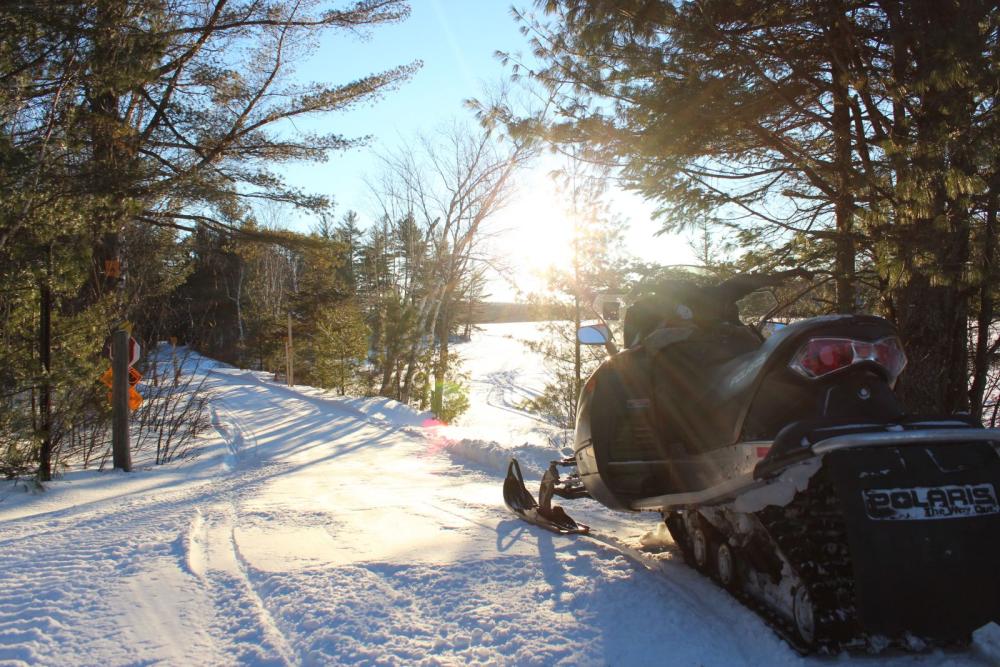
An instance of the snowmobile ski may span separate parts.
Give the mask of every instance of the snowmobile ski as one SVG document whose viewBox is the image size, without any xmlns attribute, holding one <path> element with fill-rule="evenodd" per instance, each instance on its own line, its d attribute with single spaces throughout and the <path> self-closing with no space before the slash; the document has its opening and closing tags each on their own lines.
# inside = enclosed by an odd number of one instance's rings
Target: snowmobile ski
<svg viewBox="0 0 1000 667">
<path fill-rule="evenodd" d="M 552 505 L 551 500 L 560 481 L 555 462 L 551 464 L 542 479 L 538 502 L 527 489 L 517 459 L 511 458 L 503 488 L 504 502 L 510 510 L 524 520 L 552 532 L 565 535 L 589 533 L 590 527 L 575 522 L 559 505 Z"/>
</svg>

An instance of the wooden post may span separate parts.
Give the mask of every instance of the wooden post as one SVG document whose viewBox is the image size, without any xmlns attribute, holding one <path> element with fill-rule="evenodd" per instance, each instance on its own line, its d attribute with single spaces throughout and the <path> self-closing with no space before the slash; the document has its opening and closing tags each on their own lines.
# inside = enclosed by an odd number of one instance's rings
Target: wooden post
<svg viewBox="0 0 1000 667">
<path fill-rule="evenodd" d="M 294 383 L 293 368 L 294 361 L 294 356 L 292 332 L 292 317 L 289 311 L 287 318 L 287 331 L 286 354 L 287 385 L 291 387 Z"/>
<path fill-rule="evenodd" d="M 114 331 L 112 339 L 112 370 L 113 374 L 112 401 L 113 414 L 112 419 L 113 453 L 113 467 L 130 473 L 132 469 L 130 454 L 129 427 L 128 423 L 129 415 L 128 393 L 129 387 L 129 332 L 122 330 Z"/>
</svg>

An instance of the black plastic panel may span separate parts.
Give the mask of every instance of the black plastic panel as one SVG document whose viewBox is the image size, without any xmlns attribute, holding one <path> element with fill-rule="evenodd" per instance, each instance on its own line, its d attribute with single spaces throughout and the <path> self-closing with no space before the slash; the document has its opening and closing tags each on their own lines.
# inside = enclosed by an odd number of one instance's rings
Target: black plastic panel
<svg viewBox="0 0 1000 667">
<path fill-rule="evenodd" d="M 844 509 L 856 582 L 857 607 L 861 623 L 868 632 L 896 638 L 907 632 L 939 640 L 960 639 L 981 626 L 1000 617 L 1000 513 L 995 512 L 995 499 L 1000 490 L 1000 458 L 990 443 L 963 443 L 836 452 L 825 459 Z M 986 490 L 993 488 L 992 501 Z"/>
</svg>

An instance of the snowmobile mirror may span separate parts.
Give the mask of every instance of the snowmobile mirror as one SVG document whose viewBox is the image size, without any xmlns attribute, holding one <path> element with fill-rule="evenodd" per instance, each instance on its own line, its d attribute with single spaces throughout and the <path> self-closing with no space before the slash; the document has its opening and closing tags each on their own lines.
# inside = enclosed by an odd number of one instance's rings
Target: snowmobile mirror
<svg viewBox="0 0 1000 667">
<path fill-rule="evenodd" d="M 578 341 L 582 344 L 587 345 L 605 345 L 611 338 L 611 333 L 607 326 L 602 324 L 597 324 L 580 327 L 577 332 Z"/>
</svg>

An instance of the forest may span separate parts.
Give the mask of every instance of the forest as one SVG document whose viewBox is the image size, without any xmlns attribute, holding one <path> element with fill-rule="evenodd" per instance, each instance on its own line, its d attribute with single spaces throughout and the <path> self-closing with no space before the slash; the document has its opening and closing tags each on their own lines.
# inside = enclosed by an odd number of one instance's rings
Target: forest
<svg viewBox="0 0 1000 667">
<path fill-rule="evenodd" d="M 807 268 L 814 280 L 775 295 L 794 303 L 784 316 L 855 311 L 880 314 L 897 325 L 911 361 L 897 388 L 911 411 L 930 413 L 968 412 L 989 425 L 998 422 L 997 212 L 1000 206 L 999 11 L 991 3 L 972 1 L 825 0 L 773 1 L 546 0 L 511 12 L 532 44 L 529 54 L 501 53 L 512 87 L 524 87 L 539 103 L 529 112 L 500 95 L 470 100 L 467 117 L 409 146 L 380 155 L 375 212 L 337 211 L 331 193 L 308 192 L 282 177 L 282 164 L 331 159 L 364 143 L 336 132 L 335 112 L 391 95 L 421 68 L 417 59 L 354 81 L 305 83 L 292 75 L 318 35 L 364 33 L 408 18 L 404 0 L 299 3 L 252 0 L 85 0 L 57 3 L 10 2 L 0 10 L 0 473 L 48 480 L 67 461 L 106 447 L 110 409 L 100 375 L 106 369 L 105 340 L 124 326 L 148 349 L 165 340 L 232 364 L 345 394 L 385 396 L 432 411 L 445 422 L 462 410 L 463 395 L 451 343 L 468 327 L 487 292 L 486 222 L 517 194 L 516 177 L 547 152 L 570 164 L 566 204 L 580 216 L 572 265 L 551 278 L 556 297 L 576 306 L 604 288 L 637 294 L 668 274 L 710 283 L 735 273 Z M 631 261 L 614 246 L 620 222 L 603 197 L 610 184 L 638 193 L 655 206 L 660 231 L 695 231 L 701 267 L 648 266 Z M 582 361 L 570 351 L 568 373 L 550 403 L 579 387 Z M 294 119 L 329 115 L 329 133 L 297 132 Z M 290 232 L 290 220 L 310 220 L 309 233 Z M 153 430 L 173 427 L 150 416 Z M 187 419 L 186 403 L 172 419 Z"/>
</svg>

